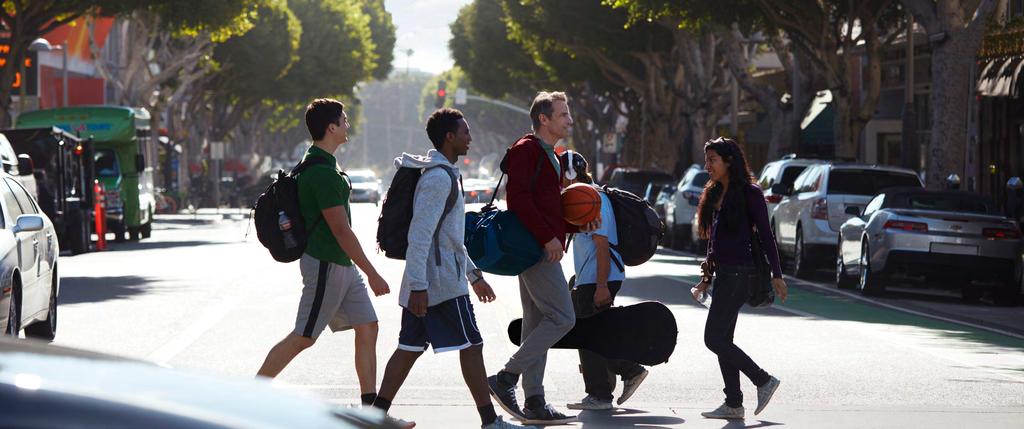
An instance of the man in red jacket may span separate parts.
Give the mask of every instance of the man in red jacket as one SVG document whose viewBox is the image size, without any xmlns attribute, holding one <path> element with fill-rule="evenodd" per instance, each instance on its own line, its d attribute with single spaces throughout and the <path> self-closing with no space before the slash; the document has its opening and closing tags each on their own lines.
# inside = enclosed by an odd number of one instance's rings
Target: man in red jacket
<svg viewBox="0 0 1024 429">
<path fill-rule="evenodd" d="M 534 133 L 524 136 L 509 149 L 506 167 L 508 178 L 506 190 L 508 206 L 544 249 L 544 259 L 519 275 L 520 292 L 523 309 L 523 318 L 521 346 L 499 373 L 488 378 L 491 394 L 506 412 L 528 424 L 560 424 L 575 421 L 575 416 L 566 416 L 547 403 L 544 397 L 543 380 L 548 350 L 574 326 L 575 316 L 568 286 L 560 264 L 567 233 L 577 232 L 577 228 L 566 223 L 563 218 L 560 198 L 562 173 L 553 146 L 558 141 L 569 136 L 573 125 L 565 94 L 560 92 L 540 92 L 534 100 L 530 112 Z M 523 388 L 526 398 L 525 407 L 520 410 L 516 397 L 516 388 L 521 374 L 523 381 Z M 593 230 L 601 223 L 599 219 L 584 229 Z"/>
</svg>

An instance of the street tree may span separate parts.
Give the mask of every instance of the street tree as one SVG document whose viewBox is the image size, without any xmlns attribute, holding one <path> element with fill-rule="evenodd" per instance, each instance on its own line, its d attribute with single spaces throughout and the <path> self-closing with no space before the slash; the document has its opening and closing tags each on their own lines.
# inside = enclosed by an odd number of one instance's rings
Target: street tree
<svg viewBox="0 0 1024 429">
<path fill-rule="evenodd" d="M 796 48 L 787 36 L 765 19 L 754 0 L 732 0 L 721 2 L 667 2 L 655 0 L 605 0 L 609 6 L 626 9 L 633 20 L 664 19 L 677 22 L 682 26 L 700 26 L 713 31 L 720 35 L 722 41 L 721 48 L 728 68 L 740 89 L 751 95 L 768 116 L 772 132 L 767 153 L 769 160 L 786 153 L 798 151 L 800 125 L 812 102 L 820 79 L 805 52 Z M 758 80 L 753 76 L 754 58 L 760 51 L 776 55 L 782 67 L 782 86 L 777 87 L 769 80 Z"/>
<path fill-rule="evenodd" d="M 384 0 L 362 0 L 363 4 L 362 10 L 369 18 L 370 32 L 376 58 L 372 77 L 377 80 L 386 80 L 393 69 L 394 50 L 396 39 L 395 27 L 390 13 L 385 9 Z"/>
<path fill-rule="evenodd" d="M 511 37 L 534 51 L 547 47 L 562 50 L 575 59 L 584 59 L 593 63 L 602 77 L 618 87 L 635 93 L 636 107 L 630 110 L 630 125 L 636 145 L 641 148 L 640 165 L 673 168 L 678 162 L 689 163 L 701 156 L 696 147 L 709 138 L 728 104 L 728 71 L 724 66 L 720 48 L 720 37 L 703 29 L 680 26 L 678 21 L 663 19 L 632 21 L 627 11 L 608 7 L 600 1 L 548 3 L 506 0 L 504 6 L 508 15 Z"/>
<path fill-rule="evenodd" d="M 161 129 L 164 108 L 191 88 L 192 84 L 209 70 L 210 63 L 208 59 L 215 43 L 246 32 L 252 27 L 251 15 L 255 14 L 258 0 L 233 0 L 221 2 L 210 2 L 199 0 L 183 0 L 175 2 L 149 5 L 135 10 L 119 19 L 117 24 L 126 35 L 124 45 L 117 47 L 118 56 L 105 55 L 99 48 L 92 31 L 93 23 L 89 20 L 89 38 L 91 51 L 97 71 L 109 83 L 114 86 L 114 103 L 127 106 L 145 107 L 151 111 L 153 129 Z"/>
<path fill-rule="evenodd" d="M 538 90 L 563 90 L 571 97 L 573 105 L 572 114 L 577 125 L 573 127 L 573 142 L 578 150 L 590 159 L 596 159 L 595 142 L 614 129 L 618 115 L 627 115 L 622 102 L 625 91 L 607 81 L 589 59 L 572 56 L 560 48 L 541 46 L 531 50 L 510 38 L 507 24 L 508 20 L 500 0 L 477 0 L 461 8 L 457 18 L 450 26 L 453 37 L 449 42 L 449 48 L 457 66 L 464 71 L 465 81 L 460 84 L 468 90 L 491 98 L 526 107 Z M 494 135 L 500 142 L 492 145 L 499 149 L 510 144 L 500 138 L 523 133 L 529 128 L 524 118 L 508 109 L 470 100 L 464 107 L 467 114 L 475 115 L 474 122 L 490 129 L 498 130 Z"/>
<path fill-rule="evenodd" d="M 927 31 L 931 42 L 931 87 L 930 102 L 932 122 L 925 181 L 929 187 L 941 187 L 946 177 L 953 172 L 963 175 L 963 159 L 965 152 L 967 136 L 967 112 L 970 94 L 971 70 L 991 18 L 1008 5 L 1005 0 L 900 0 Z"/>
<path fill-rule="evenodd" d="M 10 48 L 5 57 L 7 64 L 15 65 L 20 64 L 25 60 L 30 44 L 36 39 L 63 25 L 69 24 L 84 16 L 100 13 L 109 16 L 132 11 L 140 8 L 171 3 L 171 0 L 3 0 L 0 4 L 0 27 L 6 32 Z M 0 127 L 11 126 L 12 87 L 19 71 L 18 67 L 0 67 Z"/>
<path fill-rule="evenodd" d="M 900 33 L 900 27 L 905 24 L 897 4 L 892 0 L 853 0 L 849 1 L 829 0 L 755 0 L 760 10 L 771 25 L 785 31 L 788 40 L 804 53 L 821 75 L 825 88 L 831 91 L 836 114 L 835 127 L 835 156 L 842 158 L 861 158 L 860 139 L 864 128 L 874 115 L 880 96 L 882 50 L 891 44 Z M 857 98 L 854 90 L 859 86 L 861 93 Z M 858 57 L 863 57 L 865 62 L 862 69 Z"/>
</svg>

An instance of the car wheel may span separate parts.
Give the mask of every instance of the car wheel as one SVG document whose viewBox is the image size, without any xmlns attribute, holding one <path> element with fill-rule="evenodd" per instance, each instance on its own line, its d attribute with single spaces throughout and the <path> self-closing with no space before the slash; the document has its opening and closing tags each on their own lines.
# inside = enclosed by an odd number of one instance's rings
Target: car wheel
<svg viewBox="0 0 1024 429">
<path fill-rule="evenodd" d="M 57 298 L 59 277 L 55 268 L 52 272 L 51 283 L 51 293 L 49 303 L 47 319 L 33 323 L 25 327 L 26 336 L 29 337 L 49 341 L 53 341 L 57 328 Z"/>
<path fill-rule="evenodd" d="M 113 233 L 115 242 L 121 242 L 126 241 L 127 234 L 125 230 L 125 226 L 121 223 L 116 223 L 110 226 L 112 227 L 108 230 Z"/>
<path fill-rule="evenodd" d="M 676 226 L 673 232 L 673 244 L 675 249 L 682 250 L 689 248 L 689 228 L 686 229 Z"/>
<path fill-rule="evenodd" d="M 798 228 L 796 236 L 793 265 L 793 271 L 795 276 L 799 278 L 805 278 L 809 276 L 811 270 L 810 261 L 808 261 L 804 244 L 801 230 Z"/>
<path fill-rule="evenodd" d="M 1017 276 L 1007 276 L 1002 280 L 1003 286 L 994 290 L 993 291 L 992 296 L 994 303 L 998 306 L 1012 306 L 1018 304 L 1020 297 L 1020 286 L 1015 277 Z"/>
<path fill-rule="evenodd" d="M 965 286 L 961 286 L 961 296 L 963 301 L 970 302 L 975 302 L 981 299 L 985 291 L 975 287 Z"/>
<path fill-rule="evenodd" d="M 846 269 L 841 250 L 841 242 L 839 250 L 837 250 L 836 267 L 836 286 L 840 289 L 851 289 L 855 287 L 857 279 L 854 277 L 847 274 Z"/>
<path fill-rule="evenodd" d="M 140 230 L 141 236 L 141 238 L 146 239 L 150 238 L 151 237 L 152 229 L 152 220 L 150 220 L 150 221 L 143 225 L 142 226 Z M 152 215 L 151 218 L 149 219 L 152 219 Z"/>
<path fill-rule="evenodd" d="M 660 244 L 665 248 L 670 249 L 676 249 L 674 241 L 676 234 L 676 228 L 673 222 L 669 222 L 666 227 L 667 231 L 663 236 Z"/>
<path fill-rule="evenodd" d="M 7 327 L 4 334 L 18 338 L 21 328 L 21 290 L 17 280 L 15 280 L 12 287 L 9 310 Z"/>
<path fill-rule="evenodd" d="M 873 296 L 883 295 L 885 287 L 879 275 L 873 272 L 870 265 L 870 261 L 868 244 L 865 242 L 862 247 L 860 262 L 860 279 L 858 287 L 862 295 Z"/>
</svg>

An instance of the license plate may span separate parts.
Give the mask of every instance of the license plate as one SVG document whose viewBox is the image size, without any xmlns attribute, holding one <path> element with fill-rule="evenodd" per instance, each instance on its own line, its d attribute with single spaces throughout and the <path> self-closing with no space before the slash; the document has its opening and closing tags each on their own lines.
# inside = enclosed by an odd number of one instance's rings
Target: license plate
<svg viewBox="0 0 1024 429">
<path fill-rule="evenodd" d="M 950 244 L 944 243 L 930 243 L 930 251 L 933 253 L 953 254 L 962 255 L 978 255 L 978 247 L 971 245 Z"/>
</svg>

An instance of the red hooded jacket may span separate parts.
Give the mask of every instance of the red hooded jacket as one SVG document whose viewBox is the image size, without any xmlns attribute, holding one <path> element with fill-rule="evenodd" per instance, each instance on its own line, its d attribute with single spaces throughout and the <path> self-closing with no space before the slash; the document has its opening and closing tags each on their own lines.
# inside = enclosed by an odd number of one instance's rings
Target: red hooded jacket
<svg viewBox="0 0 1024 429">
<path fill-rule="evenodd" d="M 517 217 L 542 247 L 554 237 L 565 247 L 566 234 L 578 232 L 578 227 L 566 223 L 563 217 L 561 201 L 561 180 L 545 151 L 541 146 L 541 140 L 531 133 L 521 138 L 509 149 L 505 168 L 508 176 L 506 190 L 508 207 Z"/>
</svg>

